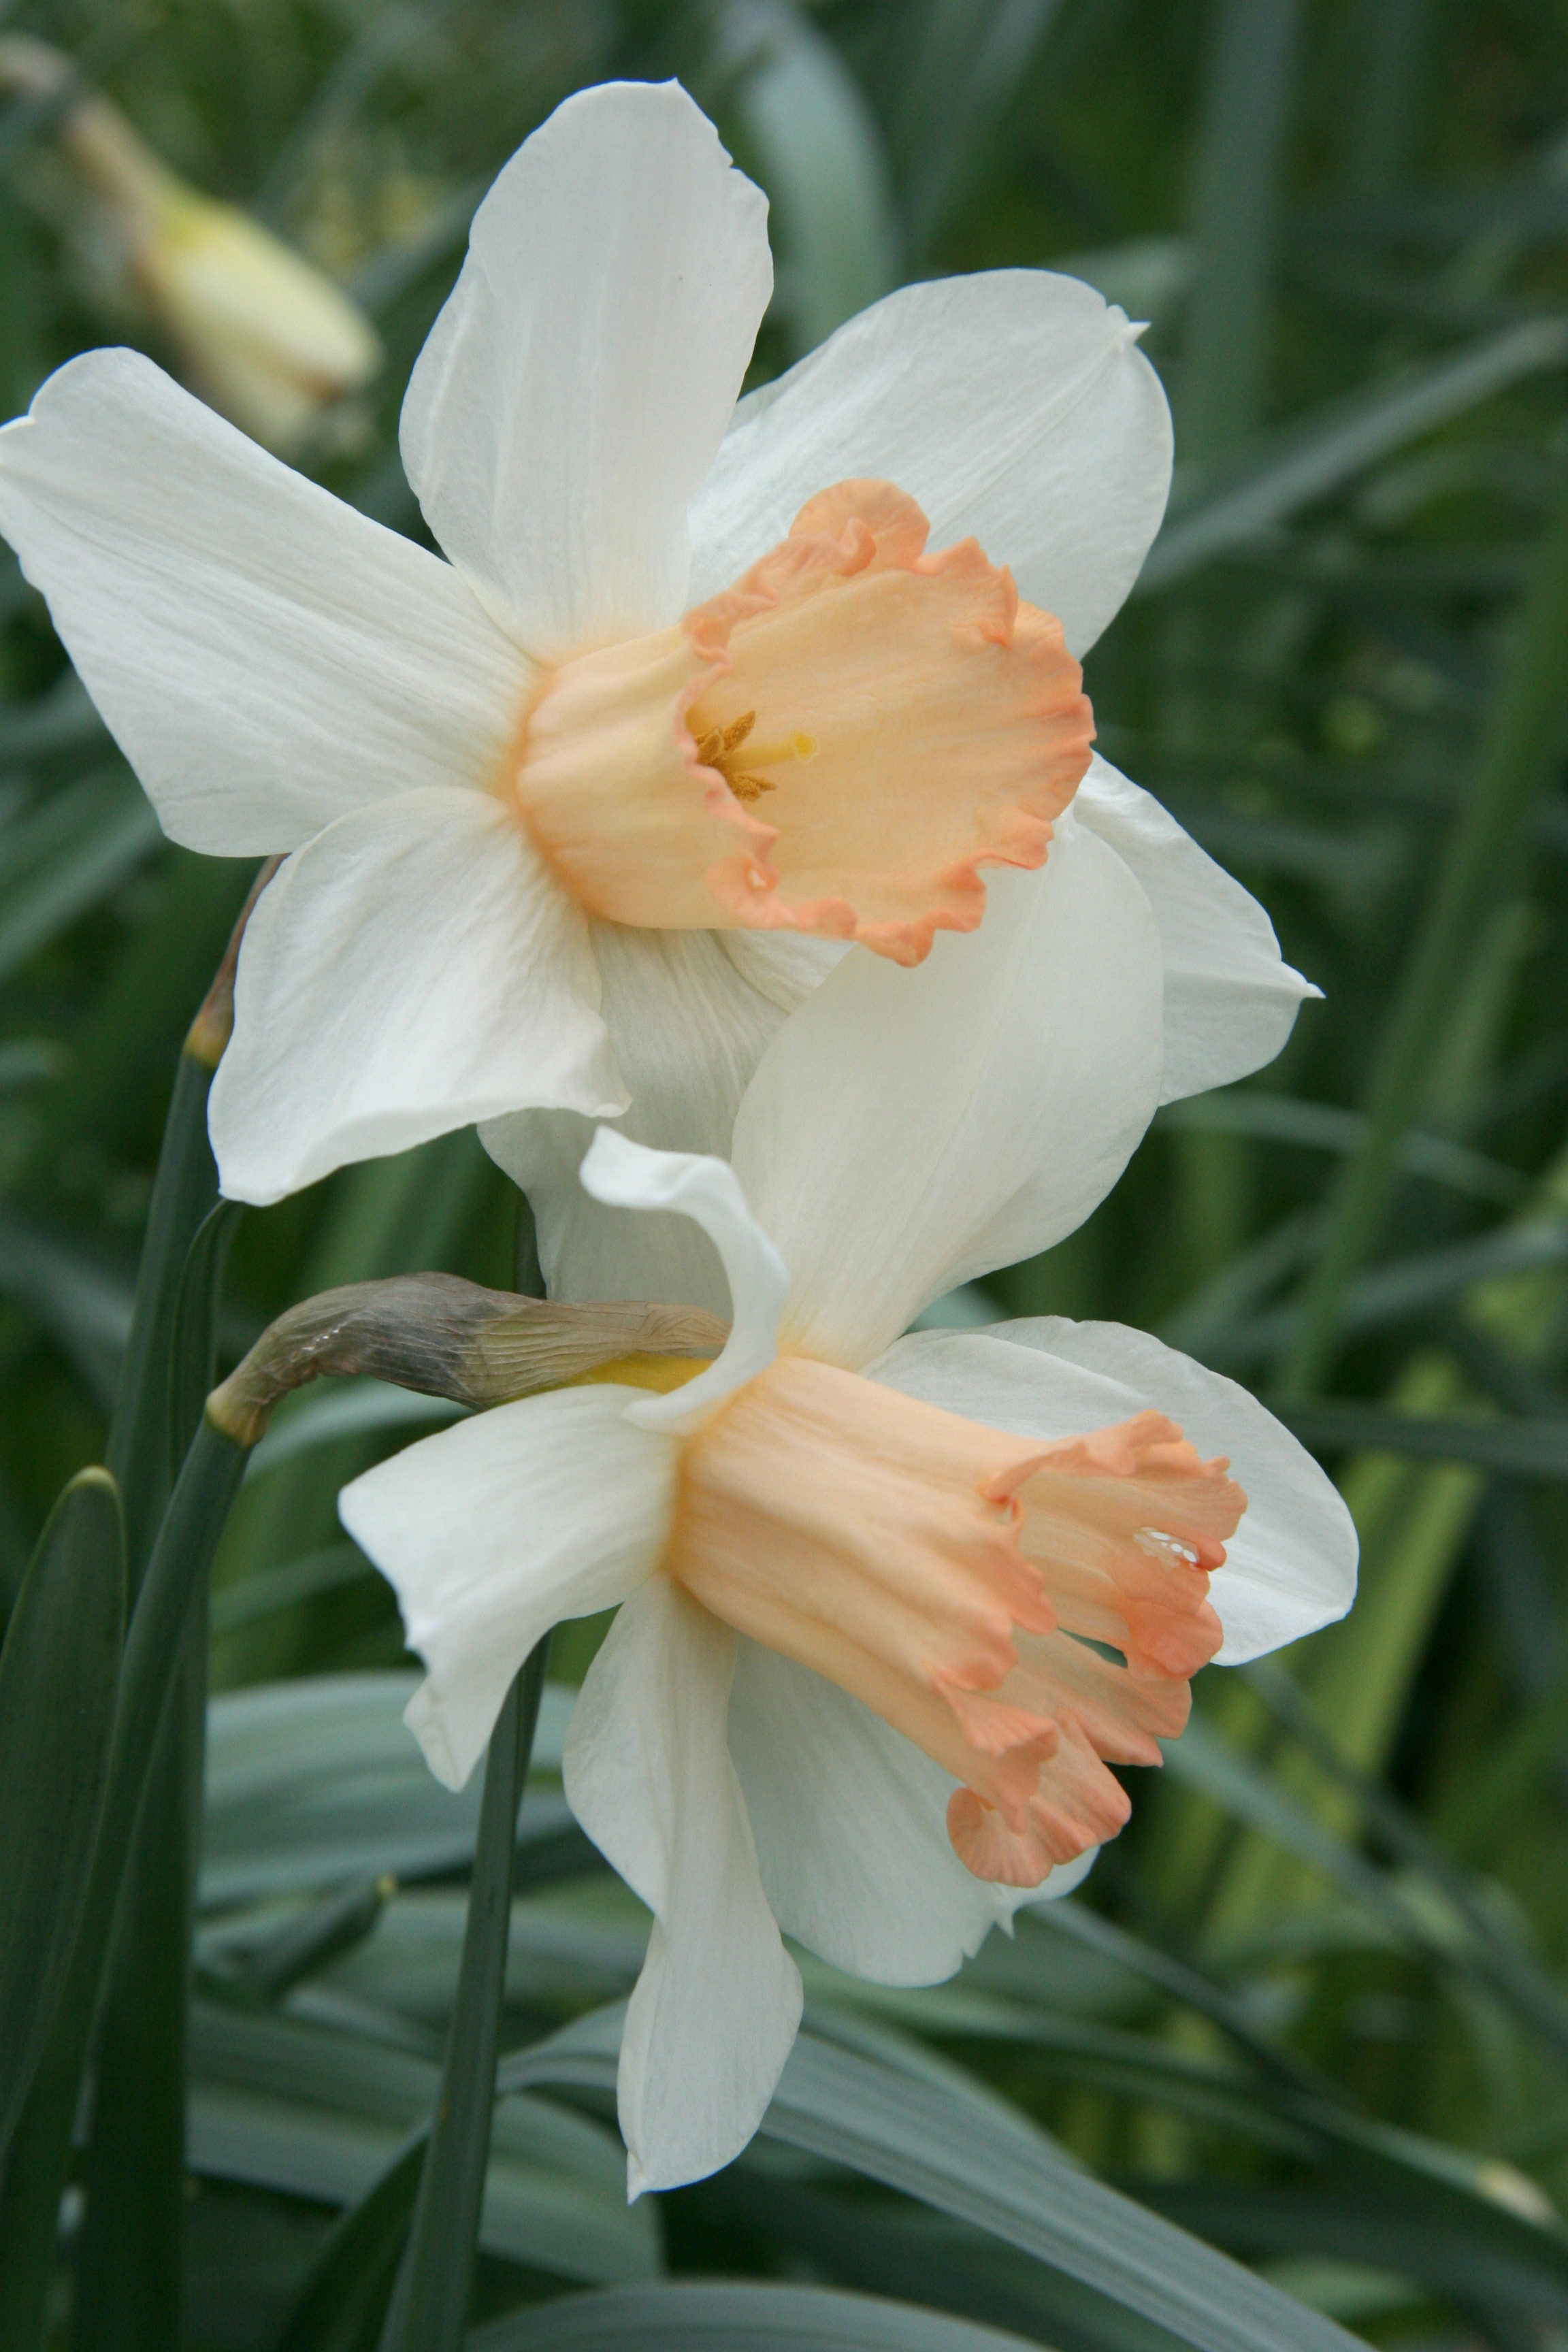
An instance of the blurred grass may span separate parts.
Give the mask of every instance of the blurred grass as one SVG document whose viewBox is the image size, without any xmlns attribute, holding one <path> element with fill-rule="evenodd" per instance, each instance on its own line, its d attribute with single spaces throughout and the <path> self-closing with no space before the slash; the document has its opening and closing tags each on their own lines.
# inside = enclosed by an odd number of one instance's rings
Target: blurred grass
<svg viewBox="0 0 1568 2352">
<path fill-rule="evenodd" d="M 884 1999 L 814 1977 L 816 1998 L 874 2008 L 1005 2091 L 1078 2154 L 1379 2343 L 1542 2347 L 1563 2339 L 1568 2047 L 1556 2023 L 1568 1962 L 1568 819 L 1560 716 L 1540 719 L 1541 793 L 1514 856 L 1474 871 L 1395 1090 L 1377 1074 L 1443 873 L 1462 860 L 1489 743 L 1495 747 L 1522 593 L 1568 482 L 1568 16 L 1551 0 L 736 0 L 725 6 L 658 0 L 33 0 L 2 17 L 76 56 L 174 168 L 292 238 L 368 303 L 389 353 L 382 382 L 306 460 L 335 490 L 403 530 L 423 530 L 395 457 L 401 386 L 458 265 L 471 205 L 520 138 L 583 80 L 679 73 L 772 196 L 780 285 L 752 372 L 762 381 L 890 284 L 952 269 L 1060 262 L 1142 312 L 1179 423 L 1177 493 L 1144 584 L 1088 664 L 1103 747 L 1265 900 L 1290 959 L 1326 990 L 1273 1069 L 1161 1117 L 1112 1200 L 1063 1246 L 990 1286 L 1003 1311 L 1116 1318 L 1158 1329 L 1271 1397 L 1308 1341 L 1323 1395 L 1397 1414 L 1530 1422 L 1554 1477 L 1384 1452 L 1328 1453 L 1363 1535 L 1363 1596 L 1353 1615 L 1284 1660 L 1305 1719 L 1264 1682 L 1203 1677 L 1195 1738 L 1062 1920 L 1027 1920 L 948 1990 Z M 0 557 L 0 1583 L 8 1604 L 60 1485 L 101 1451 L 174 1058 L 248 877 L 163 845 L 9 556 Z M 1004 2243 L 774 2152 L 662 2203 L 665 2257 L 675 2269 L 811 2275 L 910 2296 L 1068 2347 L 1174 2342 Z M 414 2089 L 328 2090 L 281 2122 L 211 2021 L 198 2032 L 192 2345 L 267 2344 L 342 2198 L 418 2107 Z M 335 1527 L 336 1487 L 398 1434 L 384 1429 L 301 1448 L 251 1481 L 226 1539 L 214 1624 L 216 1687 L 400 1664 L 395 1612 Z M 470 1137 L 344 1173 L 238 1225 L 220 1340 L 229 1354 L 285 1303 L 330 1284 L 426 1265 L 508 1280 L 515 1204 Z M 108 306 L 45 121 L 0 104 L 0 394 L 9 414 L 74 350 L 128 337 L 171 362 L 154 321 Z M 456 1974 L 461 1835 L 431 1885 L 397 1895 L 280 2000 L 364 2048 L 434 2053 Z M 637 1921 L 548 1811 L 514 1921 L 509 2041 L 624 1986 Z M 577 2234 L 553 2264 L 523 2125 L 499 2129 L 480 2294 L 496 2309 L 569 2279 L 642 2276 L 656 2240 L 611 2224 L 587 2144 Z M 250 1898 L 324 1901 L 391 1836 L 389 1814 Z M 220 1988 L 270 1914 L 212 1913 L 206 1963 Z M 1316 1274 L 1336 1200 L 1377 1201 L 1328 1274 Z M 1563 693 L 1568 649 L 1545 637 L 1545 698 Z M 344 1748 L 331 1802 L 363 1790 Z"/>
</svg>

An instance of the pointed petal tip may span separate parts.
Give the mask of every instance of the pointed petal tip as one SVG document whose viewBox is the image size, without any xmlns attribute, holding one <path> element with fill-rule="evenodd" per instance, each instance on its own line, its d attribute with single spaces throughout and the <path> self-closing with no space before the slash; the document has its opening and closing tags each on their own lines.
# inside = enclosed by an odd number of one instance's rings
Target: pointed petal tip
<svg viewBox="0 0 1568 2352">
<path fill-rule="evenodd" d="M 403 1720 L 415 1737 L 435 1778 L 453 1794 L 461 1792 L 470 1776 L 475 1759 L 471 1758 L 466 1767 L 461 1766 L 451 1746 L 444 1720 L 433 1696 L 433 1678 L 427 1675 L 414 1694 L 405 1710 Z"/>
</svg>

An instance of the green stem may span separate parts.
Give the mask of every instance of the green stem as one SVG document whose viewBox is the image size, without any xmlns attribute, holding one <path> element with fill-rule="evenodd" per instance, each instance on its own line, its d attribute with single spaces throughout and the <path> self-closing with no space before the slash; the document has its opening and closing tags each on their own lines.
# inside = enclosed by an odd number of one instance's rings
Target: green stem
<svg viewBox="0 0 1568 2352">
<path fill-rule="evenodd" d="M 72 2342 L 93 2352 L 152 2352 L 177 2338 L 183 2264 L 186 1994 L 205 1698 L 205 1612 L 196 1610 L 181 1659 L 177 1698 L 159 1738 L 118 1921 L 97 2042 L 92 2132 L 85 2170 L 86 2210 L 77 2255 Z M 216 1171 L 207 1138 L 205 1108 L 214 1071 L 187 1049 L 181 1054 L 151 1204 L 132 1324 L 107 1452 L 125 1492 L 132 1594 L 140 1582 L 173 1473 L 172 1381 L 181 1278 L 194 1238 L 216 1200 Z"/>
<path fill-rule="evenodd" d="M 549 1645 L 548 1635 L 527 1658 L 508 1696 L 491 1738 L 457 1999 L 437 2115 L 414 2211 L 408 2244 L 381 2338 L 381 2352 L 461 2352 L 489 2149 L 500 2011 L 503 1992 L 518 1813 L 531 1753 Z"/>
<path fill-rule="evenodd" d="M 205 1746 L 207 1628 L 205 1577 L 193 1602 L 172 1699 L 157 1741 L 115 1924 L 107 1987 L 94 2045 L 91 2136 L 84 2166 L 85 2214 L 75 2254 L 71 2344 L 81 2352 L 155 2352 L 180 2340 L 185 2231 L 185 2105 L 189 1974 Z"/>
<path fill-rule="evenodd" d="M 125 1516 L 132 1598 L 138 1590 L 171 1485 L 170 1372 L 180 1279 L 192 1240 L 217 1198 L 216 1171 L 207 1137 L 206 1110 L 214 1070 L 186 1049 L 180 1054 L 149 1210 L 131 1326 L 104 1459 L 120 1489 Z"/>
<path fill-rule="evenodd" d="M 185 2045 L 189 1964 L 205 1745 L 206 1635 L 205 1602 L 193 1610 L 178 1671 L 178 1695 L 159 1736 L 112 1937 L 97 2036 L 91 2136 L 85 2170 L 86 2212 L 77 2255 L 72 2342 L 82 2352 L 158 2352 L 179 2337 L 184 2229 Z M 217 1214 L 217 1172 L 207 1135 L 207 1097 L 232 1026 L 233 980 L 247 919 L 272 868 L 260 869 L 180 1055 L 155 1176 L 128 1342 L 106 1452 L 124 1495 L 131 1598 L 133 1605 L 174 1479 L 211 1381 L 215 1301 L 233 1212 Z"/>
<path fill-rule="evenodd" d="M 1535 810 L 1562 747 L 1568 709 L 1568 489 L 1565 483 L 1543 536 L 1484 730 L 1473 794 L 1450 828 L 1433 890 L 1376 1053 L 1368 1095 L 1364 1141 L 1355 1157 L 1346 1161 L 1330 1200 L 1328 1237 L 1305 1288 L 1300 1332 L 1280 1382 L 1286 1395 L 1307 1395 L 1324 1384 L 1336 1354 L 1341 1305 L 1347 1284 L 1378 1243 L 1398 1178 L 1402 1139 L 1416 1116 L 1446 1019 L 1463 985 L 1485 911 L 1511 887 Z"/>
<path fill-rule="evenodd" d="M 0 1784 L 6 1810 L 0 1824 L 0 1879 L 5 1886 L 6 1933 L 0 1940 L 0 2164 L 47 2045 L 89 1884 L 108 1770 L 124 1632 L 123 1528 L 114 1483 L 101 1468 L 89 1468 L 69 1482 L 51 1513 L 21 1587 L 0 1654 Z"/>
<path fill-rule="evenodd" d="M 10 2352 L 36 2352 L 43 2340 L 58 2212 L 100 1988 L 117 1906 L 160 1736 L 180 1674 L 194 1606 L 202 1591 L 248 1454 L 204 1418 L 177 1481 L 149 1562 L 125 1649 L 100 1832 L 75 1947 L 46 2053 L 23 2111 L 0 2186 L 0 2343 Z"/>
</svg>

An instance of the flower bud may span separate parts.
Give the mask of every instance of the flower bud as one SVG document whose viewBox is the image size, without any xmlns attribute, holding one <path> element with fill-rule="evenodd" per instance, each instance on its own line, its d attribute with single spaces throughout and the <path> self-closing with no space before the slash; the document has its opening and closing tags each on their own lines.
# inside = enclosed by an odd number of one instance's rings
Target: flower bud
<svg viewBox="0 0 1568 2352">
<path fill-rule="evenodd" d="M 281 451 L 299 446 L 329 404 L 367 383 L 381 367 L 381 345 L 367 319 L 320 270 L 240 211 L 195 191 L 156 158 L 110 100 L 76 81 L 70 62 L 42 43 L 18 35 L 0 41 L 0 86 L 58 104 L 58 138 L 94 197 L 113 273 L 140 293 L 177 344 L 191 383 L 222 414 L 266 446 Z"/>
<path fill-rule="evenodd" d="M 368 1374 L 416 1391 L 479 1409 L 575 1381 L 631 1359 L 715 1356 L 728 1337 L 728 1326 L 696 1308 L 631 1302 L 568 1304 L 490 1290 L 454 1276 L 425 1273 L 347 1286 L 321 1294 L 281 1315 L 206 1402 L 207 1418 L 241 1447 L 257 1444 L 281 1397 L 318 1376 Z"/>
</svg>

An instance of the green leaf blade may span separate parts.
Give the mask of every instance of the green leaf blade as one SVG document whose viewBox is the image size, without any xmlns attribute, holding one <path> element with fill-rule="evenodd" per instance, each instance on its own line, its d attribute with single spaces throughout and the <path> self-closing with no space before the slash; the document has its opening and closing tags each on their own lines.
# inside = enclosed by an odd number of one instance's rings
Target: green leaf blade
<svg viewBox="0 0 1568 2352">
<path fill-rule="evenodd" d="M 11 1620 L 0 1662 L 0 1787 L 5 1791 L 0 1880 L 6 1913 L 6 1935 L 0 1948 L 0 2050 L 5 2070 L 0 2104 L 0 2150 L 6 2146 L 43 2048 L 80 1920 L 103 1808 L 125 1616 L 124 1534 L 117 1488 L 106 1470 L 89 1468 L 68 1484 L 44 1529 Z"/>
</svg>

